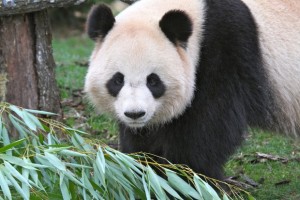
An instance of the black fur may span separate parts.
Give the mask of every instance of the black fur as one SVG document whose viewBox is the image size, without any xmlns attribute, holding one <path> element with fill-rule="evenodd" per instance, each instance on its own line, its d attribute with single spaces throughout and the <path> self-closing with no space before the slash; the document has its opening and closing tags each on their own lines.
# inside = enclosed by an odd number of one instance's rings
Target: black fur
<svg viewBox="0 0 300 200">
<path fill-rule="evenodd" d="M 117 97 L 117 96 L 124 85 L 124 75 L 122 73 L 118 72 L 115 74 L 114 74 L 112 78 L 106 83 L 106 87 L 110 95 L 114 96 L 112 97 Z"/>
<path fill-rule="evenodd" d="M 173 163 L 186 164 L 195 171 L 215 178 L 222 179 L 223 173 L 223 166 L 229 157 L 241 143 L 249 125 L 256 126 L 268 125 L 274 119 L 269 111 L 273 103 L 271 96 L 272 92 L 269 87 L 267 73 L 264 71 L 258 39 L 257 27 L 249 10 L 240 0 L 206 0 L 207 7 L 205 16 L 198 16 L 206 19 L 201 47 L 201 54 L 197 70 L 195 96 L 191 104 L 181 116 L 169 123 L 158 127 L 149 129 L 145 128 L 133 130 L 120 123 L 120 143 L 122 151 L 128 153 L 144 151 L 164 157 Z M 182 37 L 181 26 L 177 24 L 181 19 L 187 21 L 182 13 L 175 12 L 180 20 L 173 21 L 172 17 L 163 20 L 161 27 L 169 27 L 166 22 L 177 25 L 175 29 L 164 31 L 172 43 L 176 39 L 187 41 L 191 29 L 187 27 L 188 33 Z M 179 32 L 180 36 L 173 34 Z"/>
<path fill-rule="evenodd" d="M 112 28 L 115 22 L 115 19 L 110 8 L 103 4 L 99 4 L 101 5 L 94 6 L 91 10 L 87 21 L 87 33 L 90 38 L 94 40 L 98 38 L 102 38 L 103 39 L 106 35 Z"/>
<path fill-rule="evenodd" d="M 180 45 L 184 47 L 187 42 L 189 37 L 191 36 L 193 27 L 192 22 L 188 15 L 184 12 L 179 10 L 172 10 L 168 12 L 167 12 L 162 18 L 159 23 L 159 25 L 161 29 L 169 40 L 176 45 Z"/>
<path fill-rule="evenodd" d="M 151 92 L 154 98 L 157 98 L 162 97 L 166 90 L 166 87 L 157 74 L 153 73 L 151 74 L 147 77 L 147 86 Z"/>
</svg>

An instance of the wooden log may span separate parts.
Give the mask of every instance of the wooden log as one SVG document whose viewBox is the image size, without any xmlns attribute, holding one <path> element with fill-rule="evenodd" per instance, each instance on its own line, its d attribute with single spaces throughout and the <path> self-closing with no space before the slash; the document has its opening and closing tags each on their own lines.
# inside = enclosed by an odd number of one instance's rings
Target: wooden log
<svg viewBox="0 0 300 200">
<path fill-rule="evenodd" d="M 34 25 L 32 22 L 33 14 L 28 15 L 20 15 L 0 18 L 0 56 L 1 64 L 0 68 L 2 72 L 0 76 L 5 80 L 2 85 L 1 91 L 5 91 L 4 96 L 1 96 L 1 101 L 7 101 L 14 104 L 34 109 L 38 109 L 38 100 L 37 79 L 35 71 L 34 38 L 31 36 L 34 35 Z"/>
<path fill-rule="evenodd" d="M 63 7 L 73 5 L 77 5 L 82 3 L 86 0 L 1 0 L 0 3 L 0 16 L 4 16 L 18 14 L 22 14 L 26 13 L 33 12 L 49 8 L 58 7 Z"/>
<path fill-rule="evenodd" d="M 61 108 L 60 103 L 59 92 L 55 82 L 54 69 L 55 63 L 52 55 L 51 44 L 51 35 L 49 27 L 49 21 L 47 13 L 47 10 L 20 15 L 5 16 L 0 18 L 0 100 L 9 102 L 19 106 L 34 109 L 39 109 L 57 113 L 61 113 Z"/>
</svg>

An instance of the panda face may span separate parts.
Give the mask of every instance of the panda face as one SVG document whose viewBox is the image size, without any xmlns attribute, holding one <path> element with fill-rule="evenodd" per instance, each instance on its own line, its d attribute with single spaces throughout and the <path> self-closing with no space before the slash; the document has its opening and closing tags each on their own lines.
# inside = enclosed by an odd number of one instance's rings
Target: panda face
<svg viewBox="0 0 300 200">
<path fill-rule="evenodd" d="M 123 73 L 117 72 L 113 76 L 106 84 L 107 92 L 112 96 L 116 98 L 114 104 L 115 111 L 118 118 L 123 122 L 132 127 L 141 127 L 147 124 L 161 105 L 161 104 L 157 99 L 163 96 L 166 90 L 166 87 L 163 82 L 157 74 L 153 73 L 147 75 L 147 73 L 143 73 L 139 74 L 140 78 L 137 79 L 129 74 L 125 77 Z"/>
<path fill-rule="evenodd" d="M 86 78 L 85 89 L 88 95 L 92 101 L 100 111 L 113 114 L 119 120 L 129 126 L 134 128 L 154 125 L 164 123 L 180 115 L 190 103 L 193 96 L 194 72 L 189 57 L 183 48 L 175 46 L 168 40 L 162 32 L 149 29 L 129 29 L 130 23 L 123 26 L 117 24 L 111 32 L 106 36 L 105 40 L 97 45 L 91 57 L 89 70 Z"/>
</svg>

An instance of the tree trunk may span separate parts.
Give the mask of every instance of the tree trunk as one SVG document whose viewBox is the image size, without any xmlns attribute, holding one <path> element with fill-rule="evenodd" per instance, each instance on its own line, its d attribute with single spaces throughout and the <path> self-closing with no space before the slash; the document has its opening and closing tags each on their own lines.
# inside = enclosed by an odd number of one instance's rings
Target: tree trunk
<svg viewBox="0 0 300 200">
<path fill-rule="evenodd" d="M 20 106 L 32 109 L 39 109 L 56 113 L 61 114 L 60 98 L 58 89 L 56 85 L 54 71 L 55 63 L 52 55 L 50 27 L 47 12 L 47 10 L 40 11 L 31 13 L 0 17 L 0 101 L 5 101 Z"/>
</svg>

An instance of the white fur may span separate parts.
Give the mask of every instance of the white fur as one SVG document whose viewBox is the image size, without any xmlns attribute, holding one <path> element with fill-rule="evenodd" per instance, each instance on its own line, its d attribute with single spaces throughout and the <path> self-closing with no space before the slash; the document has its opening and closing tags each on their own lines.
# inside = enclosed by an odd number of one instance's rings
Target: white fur
<svg viewBox="0 0 300 200">
<path fill-rule="evenodd" d="M 135 127 L 150 125 L 154 123 L 164 123 L 181 114 L 190 103 L 193 97 L 195 77 L 195 67 L 197 63 L 199 55 L 199 46 L 204 18 L 198 16 L 204 16 L 204 4 L 197 0 L 143 0 L 132 5 L 116 17 L 116 22 L 113 28 L 108 34 L 103 41 L 98 41 L 90 60 L 90 65 L 86 79 L 85 89 L 92 101 L 100 111 L 114 114 L 116 117 L 130 126 Z M 193 33 L 188 42 L 186 51 L 179 47 L 176 48 L 166 37 L 159 27 L 159 21 L 165 13 L 172 9 L 183 10 L 189 15 L 193 23 Z M 146 86 L 146 77 L 152 73 L 157 73 L 166 86 L 166 91 L 164 95 L 156 100 Z M 125 84 L 117 97 L 110 96 L 105 86 L 106 82 L 117 72 L 121 72 L 125 77 Z M 141 110 L 146 111 L 146 115 L 140 119 L 134 120 L 127 118 L 124 114 L 125 111 L 139 111 Z"/>
<path fill-rule="evenodd" d="M 280 129 L 287 133 L 292 134 L 296 136 L 296 129 L 300 127 L 300 0 L 277 0 L 273 1 L 267 0 L 242 0 L 250 9 L 255 19 L 258 26 L 263 57 L 265 66 L 271 79 L 271 83 L 275 92 L 277 102 L 281 107 L 279 123 L 280 123 Z"/>
</svg>

